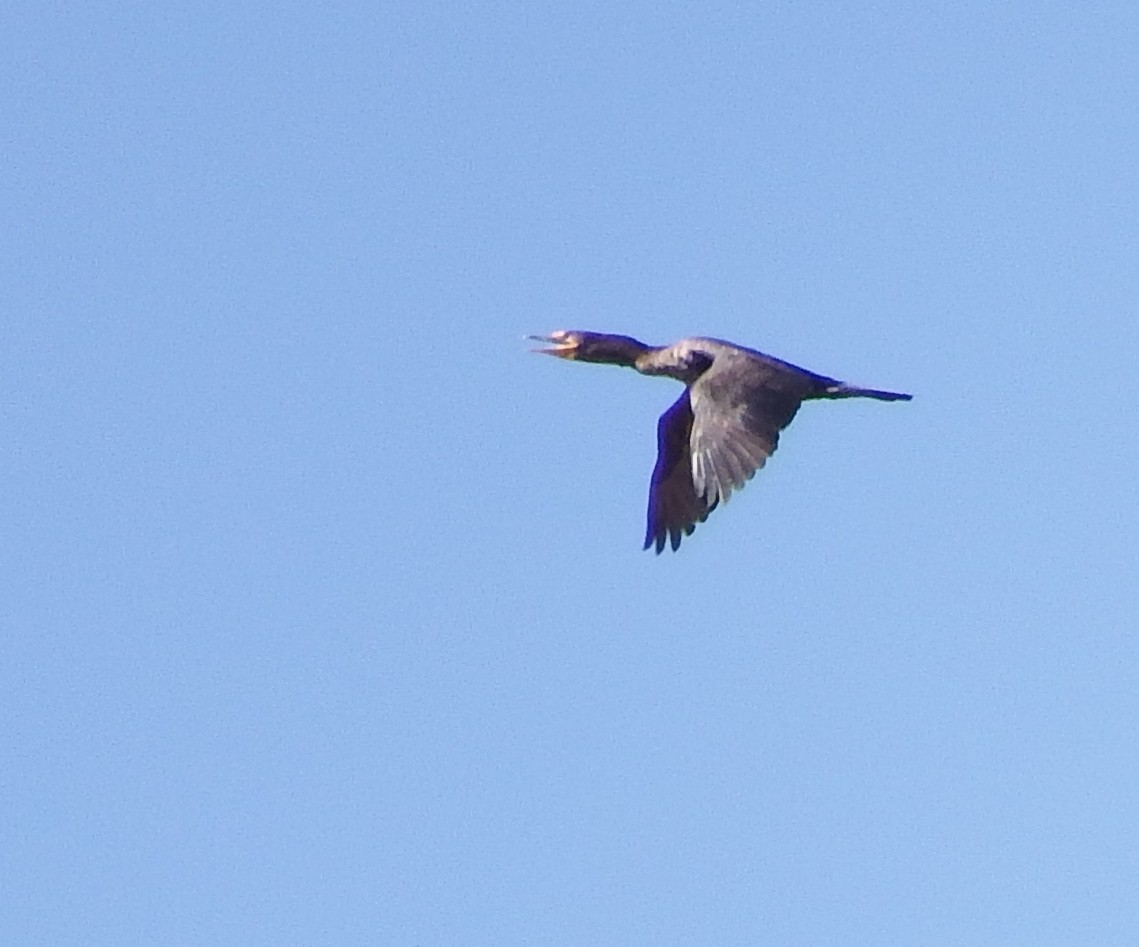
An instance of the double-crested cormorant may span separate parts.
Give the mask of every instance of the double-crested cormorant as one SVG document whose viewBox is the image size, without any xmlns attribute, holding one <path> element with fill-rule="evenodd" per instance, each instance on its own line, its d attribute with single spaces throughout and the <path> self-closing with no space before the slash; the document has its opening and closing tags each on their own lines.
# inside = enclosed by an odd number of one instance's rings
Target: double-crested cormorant
<svg viewBox="0 0 1139 947">
<path fill-rule="evenodd" d="M 664 375 L 684 382 L 686 391 L 658 420 L 658 454 L 651 481 L 644 549 L 654 546 L 659 555 L 668 539 L 673 551 L 721 501 L 727 502 L 733 490 L 741 489 L 777 448 L 779 432 L 790 423 L 804 400 L 864 397 L 887 401 L 912 399 L 909 394 L 861 388 L 804 369 L 754 350 L 711 338 L 689 338 L 665 347 L 652 347 L 628 336 L 564 330 L 530 338 L 555 346 L 534 351 L 566 359 L 631 367 L 646 375 Z"/>
</svg>

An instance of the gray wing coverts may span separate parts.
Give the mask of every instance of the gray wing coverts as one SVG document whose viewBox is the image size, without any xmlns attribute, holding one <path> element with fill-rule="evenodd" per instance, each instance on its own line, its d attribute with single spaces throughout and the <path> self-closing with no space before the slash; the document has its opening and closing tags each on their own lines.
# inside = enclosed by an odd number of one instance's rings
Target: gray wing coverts
<svg viewBox="0 0 1139 947">
<path fill-rule="evenodd" d="M 720 370 L 718 365 L 707 371 L 662 415 L 658 424 L 658 455 L 651 482 L 645 549 L 654 545 L 659 554 L 667 542 L 676 551 L 684 534 L 689 536 L 720 502 L 727 502 L 733 490 L 741 489 L 777 448 L 780 431 L 792 421 L 802 400 L 820 387 L 823 379 L 749 361 Z"/>
</svg>

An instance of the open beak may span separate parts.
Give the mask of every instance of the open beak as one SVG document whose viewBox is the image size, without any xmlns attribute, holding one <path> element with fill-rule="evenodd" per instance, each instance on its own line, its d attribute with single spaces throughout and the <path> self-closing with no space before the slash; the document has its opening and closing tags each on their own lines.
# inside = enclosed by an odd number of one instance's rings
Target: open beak
<svg viewBox="0 0 1139 947">
<path fill-rule="evenodd" d="M 547 336 L 529 336 L 528 338 L 535 341 L 551 344 L 553 348 L 537 348 L 530 350 L 540 354 L 545 354 L 567 359 L 575 359 L 579 341 L 575 339 L 568 333 L 560 330 L 554 332 Z"/>
</svg>

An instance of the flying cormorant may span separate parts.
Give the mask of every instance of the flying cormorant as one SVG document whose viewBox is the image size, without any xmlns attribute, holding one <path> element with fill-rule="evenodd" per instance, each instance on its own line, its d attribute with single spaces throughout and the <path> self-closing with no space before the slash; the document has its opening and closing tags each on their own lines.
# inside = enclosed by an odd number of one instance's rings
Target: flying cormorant
<svg viewBox="0 0 1139 947">
<path fill-rule="evenodd" d="M 760 352 L 713 338 L 688 338 L 664 347 L 653 347 L 627 336 L 581 331 L 559 331 L 531 338 L 554 347 L 535 351 L 565 359 L 631 367 L 646 375 L 664 375 L 685 383 L 685 391 L 658 421 L 658 455 L 651 479 L 644 549 L 654 546 L 659 555 L 668 540 L 673 550 L 722 502 L 727 502 L 733 490 L 741 489 L 777 448 L 779 432 L 790 423 L 804 400 L 864 397 L 887 401 L 911 400 L 910 394 L 861 388 L 812 372 Z"/>
</svg>

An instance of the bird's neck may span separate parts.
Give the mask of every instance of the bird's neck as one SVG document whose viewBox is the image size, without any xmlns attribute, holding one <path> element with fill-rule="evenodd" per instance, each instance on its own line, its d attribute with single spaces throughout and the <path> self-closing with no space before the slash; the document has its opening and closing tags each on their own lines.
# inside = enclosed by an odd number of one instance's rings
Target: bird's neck
<svg viewBox="0 0 1139 947">
<path fill-rule="evenodd" d="M 688 385 L 696 381 L 713 364 L 714 356 L 705 350 L 702 340 L 683 340 L 670 346 L 658 348 L 647 348 L 635 362 L 635 367 L 641 374 L 671 377 Z"/>
<path fill-rule="evenodd" d="M 597 335 L 589 340 L 588 346 L 584 347 L 577 356 L 578 360 L 596 363 L 616 365 L 626 367 L 636 367 L 639 358 L 646 353 L 652 351 L 651 347 L 631 337 L 616 335 Z"/>
</svg>

